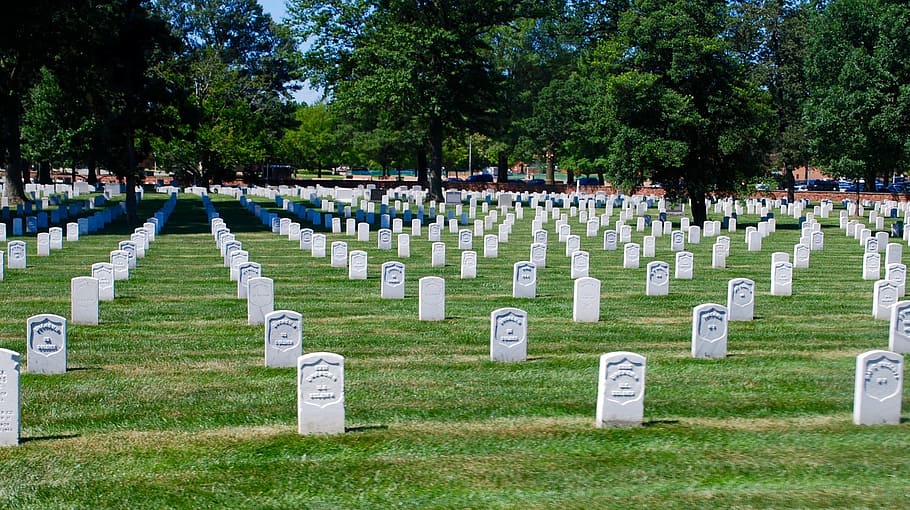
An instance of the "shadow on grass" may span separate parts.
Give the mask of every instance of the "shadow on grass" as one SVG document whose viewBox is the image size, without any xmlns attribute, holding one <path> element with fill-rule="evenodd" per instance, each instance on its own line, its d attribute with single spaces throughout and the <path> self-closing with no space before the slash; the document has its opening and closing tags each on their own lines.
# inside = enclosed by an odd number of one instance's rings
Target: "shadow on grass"
<svg viewBox="0 0 910 510">
<path fill-rule="evenodd" d="M 100 367 L 94 367 L 88 366 L 90 367 L 67 367 L 67 371 L 69 372 L 74 371 L 72 372 L 79 371 L 100 371 L 104 369 Z"/>
<path fill-rule="evenodd" d="M 47 441 L 65 439 L 69 439 L 79 437 L 79 434 L 60 434 L 58 435 L 40 436 L 30 437 L 26 437 L 20 438 L 20 443 L 24 443 L 38 441 Z"/>
<path fill-rule="evenodd" d="M 675 425 L 680 423 L 679 420 L 649 420 L 642 423 L 642 427 L 649 427 L 663 425 Z"/>
<path fill-rule="evenodd" d="M 363 425 L 365 426 L 350 427 L 346 427 L 345 430 L 346 433 L 355 432 L 365 432 L 373 430 L 387 430 L 389 427 L 386 425 Z"/>
</svg>

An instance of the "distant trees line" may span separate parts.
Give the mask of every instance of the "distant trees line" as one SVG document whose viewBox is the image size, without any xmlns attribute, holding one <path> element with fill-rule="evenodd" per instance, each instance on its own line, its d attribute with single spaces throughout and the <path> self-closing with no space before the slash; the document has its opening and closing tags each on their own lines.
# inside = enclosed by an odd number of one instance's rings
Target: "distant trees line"
<svg viewBox="0 0 910 510">
<path fill-rule="evenodd" d="M 691 199 L 697 207 L 711 193 L 737 193 L 757 179 L 778 173 L 792 187 L 794 168 L 812 163 L 829 174 L 870 181 L 906 170 L 910 140 L 910 9 L 905 2 L 882 0 L 663 0 L 583 2 L 543 0 L 469 0 L 460 2 L 409 0 L 289 0 L 289 20 L 276 24 L 254 0 L 76 0 L 64 3 L 35 0 L 6 7 L 0 26 L 0 144 L 7 194 L 21 199 L 28 162 L 37 166 L 39 180 L 46 180 L 51 166 L 86 166 L 92 181 L 95 168 L 106 168 L 134 185 L 141 160 L 151 158 L 184 180 L 204 185 L 247 172 L 252 179 L 259 164 L 279 162 L 320 173 L 340 165 L 378 167 L 394 175 L 396 169 L 414 168 L 434 198 L 440 198 L 444 168 L 466 168 L 469 148 L 473 167 L 497 166 L 501 180 L 515 161 L 540 161 L 547 182 L 553 182 L 557 167 L 569 176 L 595 175 L 627 190 L 657 181 L 672 196 Z M 291 95 L 304 79 L 326 94 L 318 104 L 295 104 Z"/>
</svg>

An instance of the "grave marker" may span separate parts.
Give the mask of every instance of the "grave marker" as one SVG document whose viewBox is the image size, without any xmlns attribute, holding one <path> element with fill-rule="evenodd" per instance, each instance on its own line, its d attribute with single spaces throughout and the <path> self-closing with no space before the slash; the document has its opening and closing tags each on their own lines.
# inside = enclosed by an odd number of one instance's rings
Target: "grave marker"
<svg viewBox="0 0 910 510">
<path fill-rule="evenodd" d="M 8 349 L 0 348 L 0 446 L 17 446 L 20 440 L 21 426 L 20 372 L 20 354 Z"/>
<path fill-rule="evenodd" d="M 527 361 L 527 312 L 517 308 L 506 307 L 491 311 L 490 360 L 496 362 L 516 362 Z"/>
<path fill-rule="evenodd" d="M 27 357 L 28 363 L 27 372 L 37 374 L 62 374 L 67 372 L 67 341 L 66 318 L 52 314 L 41 314 L 27 318 Z"/>
<path fill-rule="evenodd" d="M 98 279 L 90 277 L 76 277 L 71 279 L 71 323 L 82 325 L 97 325 L 99 321 L 99 283 Z"/>
<path fill-rule="evenodd" d="M 600 358 L 598 380 L 598 394 L 596 408 L 596 427 L 601 428 L 611 426 L 636 426 L 641 425 L 643 418 L 643 407 L 645 388 L 646 359 L 641 355 L 629 352 L 620 351 L 603 354 Z"/>
<path fill-rule="evenodd" d="M 434 276 L 428 276 L 419 279 L 418 316 L 420 321 L 441 321 L 445 319 L 445 279 Z"/>
<path fill-rule="evenodd" d="M 265 325 L 264 347 L 265 353 L 265 367 L 280 368 L 294 367 L 302 352 L 302 335 L 303 329 L 302 314 L 289 310 L 278 310 L 267 313 L 264 317 L 263 321 Z"/>
<path fill-rule="evenodd" d="M 873 350 L 858 355 L 856 361 L 854 399 L 853 422 L 857 425 L 899 424 L 901 408 L 903 368 L 903 357 L 899 354 L 882 350 Z"/>
<path fill-rule="evenodd" d="M 403 299 L 405 296 L 405 265 L 397 261 L 389 261 L 382 264 L 381 269 L 381 298 L 390 299 Z"/>
<path fill-rule="evenodd" d="M 256 325 L 264 323 L 266 315 L 274 310 L 274 281 L 270 278 L 260 276 L 249 278 L 247 285 L 247 303 L 248 325 Z"/>
<path fill-rule="evenodd" d="M 600 296 L 601 282 L 597 279 L 589 277 L 582 277 L 575 280 L 574 286 L 573 313 L 573 322 L 598 322 L 600 315 Z"/>
<path fill-rule="evenodd" d="M 300 356 L 297 360 L 298 406 L 298 433 L 302 435 L 319 434 L 339 434 L 345 431 L 344 425 L 345 417 L 344 357 L 335 353 L 317 352 Z"/>
<path fill-rule="evenodd" d="M 696 358 L 722 358 L 726 356 L 727 350 L 727 309 L 723 305 L 708 303 L 693 307 L 692 346 L 692 356 Z"/>
</svg>

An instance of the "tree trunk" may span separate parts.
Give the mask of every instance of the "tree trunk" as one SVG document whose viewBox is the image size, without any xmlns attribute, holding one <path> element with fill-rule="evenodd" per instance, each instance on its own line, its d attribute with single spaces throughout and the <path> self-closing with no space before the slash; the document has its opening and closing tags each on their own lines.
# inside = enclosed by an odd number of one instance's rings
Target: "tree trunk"
<svg viewBox="0 0 910 510">
<path fill-rule="evenodd" d="M 497 181 L 500 183 L 508 183 L 508 174 L 509 170 L 508 165 L 508 154 L 505 150 L 498 152 L 497 171 Z"/>
<path fill-rule="evenodd" d="M 125 178 L 126 192 L 126 205 L 127 221 L 130 226 L 138 224 L 136 192 L 135 193 L 136 181 L 136 168 L 137 166 L 134 135 L 131 129 L 128 135 L 128 166 Z"/>
<path fill-rule="evenodd" d="M 442 188 L 442 160 L 443 128 L 441 119 L 435 118 L 430 121 L 430 127 L 429 131 L 430 139 L 430 157 L 428 173 L 429 182 L 428 185 L 429 199 L 433 201 L 443 201 Z"/>
<path fill-rule="evenodd" d="M 786 164 L 784 164 L 784 173 L 786 181 L 786 186 L 788 190 L 787 196 L 789 204 L 795 202 L 795 178 L 793 173 L 793 169 Z"/>
<path fill-rule="evenodd" d="M 419 184 L 423 185 L 427 185 L 428 181 L 428 172 L 427 155 L 425 150 L 422 146 L 418 151 L 417 156 L 417 180 Z"/>
<path fill-rule="evenodd" d="M 546 156 L 546 184 L 551 185 L 555 184 L 555 155 L 549 152 L 548 152 Z"/>
<path fill-rule="evenodd" d="M 51 163 L 48 161 L 42 161 L 39 163 L 38 176 L 38 183 L 46 185 L 51 184 L 53 181 L 51 175 Z"/>
<path fill-rule="evenodd" d="M 97 174 L 97 163 L 94 156 L 90 156 L 90 158 L 87 164 L 87 181 L 90 185 L 94 186 L 98 183 Z"/>
<path fill-rule="evenodd" d="M 706 205 L 706 194 L 702 189 L 690 191 L 688 194 L 691 201 L 691 206 L 692 224 L 701 227 L 703 227 L 707 218 Z"/>
<path fill-rule="evenodd" d="M 4 146 L 0 152 L 5 164 L 4 187 L 4 195 L 9 199 L 10 205 L 26 201 L 23 176 L 25 164 L 21 156 L 20 125 L 19 111 L 15 108 L 9 108 L 5 113 L 3 121 L 6 125 L 7 137 L 2 140 Z"/>
<path fill-rule="evenodd" d="M 567 169 L 567 178 L 566 183 L 567 185 L 571 185 L 575 183 L 574 172 L 575 171 L 571 169 Z"/>
</svg>

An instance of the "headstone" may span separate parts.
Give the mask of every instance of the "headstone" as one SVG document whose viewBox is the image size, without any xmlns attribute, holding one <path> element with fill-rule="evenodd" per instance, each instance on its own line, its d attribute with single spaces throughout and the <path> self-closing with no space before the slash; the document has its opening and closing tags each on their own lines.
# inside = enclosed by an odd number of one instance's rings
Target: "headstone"
<svg viewBox="0 0 910 510">
<path fill-rule="evenodd" d="M 445 279 L 434 276 L 428 276 L 419 279 L 418 313 L 420 321 L 441 321 L 445 319 Z"/>
<path fill-rule="evenodd" d="M 67 343 L 66 318 L 52 314 L 41 314 L 27 318 L 27 357 L 28 363 L 27 372 L 35 374 L 62 374 L 67 372 Z M 2 401 L 3 392 L 0 392 L 0 401 Z"/>
<path fill-rule="evenodd" d="M 48 230 L 49 236 L 50 248 L 53 250 L 63 249 L 63 232 L 62 228 L 58 227 L 52 227 Z"/>
<path fill-rule="evenodd" d="M 721 242 L 716 242 L 712 247 L 712 268 L 719 269 L 726 269 L 726 248 Z"/>
<path fill-rule="evenodd" d="M 668 295 L 669 287 L 669 266 L 666 262 L 658 261 L 653 261 L 647 264 L 646 279 L 646 296 L 663 296 Z"/>
<path fill-rule="evenodd" d="M 803 244 L 797 244 L 794 246 L 793 261 L 793 267 L 797 269 L 804 269 L 809 268 L 811 249 L 807 246 Z"/>
<path fill-rule="evenodd" d="M 538 268 L 546 268 L 547 252 L 547 248 L 546 244 L 536 243 L 532 243 L 530 250 L 530 261 L 535 264 Z"/>
<path fill-rule="evenodd" d="M 318 233 L 314 233 L 312 237 L 311 256 L 315 258 L 322 258 L 326 256 L 326 238 L 325 234 Z"/>
<path fill-rule="evenodd" d="M 793 267 L 791 263 L 787 262 L 779 262 L 774 264 L 771 270 L 771 295 L 778 296 L 788 296 L 792 295 L 792 275 Z"/>
<path fill-rule="evenodd" d="M 431 267 L 444 267 L 445 263 L 446 245 L 442 242 L 433 242 L 431 248 Z"/>
<path fill-rule="evenodd" d="M 910 301 L 898 301 L 891 307 L 891 311 L 889 333 L 889 350 L 900 354 L 910 352 Z"/>
<path fill-rule="evenodd" d="M 598 392 L 596 408 L 596 426 L 600 428 L 612 426 L 638 426 L 642 424 L 645 386 L 646 358 L 636 353 L 619 351 L 603 354 L 600 358 L 598 380 Z"/>
<path fill-rule="evenodd" d="M 74 222 L 69 222 L 71 223 L 67 223 L 66 230 L 66 242 L 75 242 L 79 240 L 79 227 L 78 223 Z"/>
<path fill-rule="evenodd" d="M 410 258 L 410 234 L 402 233 L 397 236 L 397 254 L 399 258 Z"/>
<path fill-rule="evenodd" d="M 260 277 L 261 275 L 261 266 L 259 263 L 247 261 L 238 266 L 237 290 L 238 289 L 237 297 L 243 299 L 247 299 L 248 295 L 248 283 L 251 278 Z"/>
<path fill-rule="evenodd" d="M 898 243 L 887 243 L 886 250 L 885 261 L 885 265 L 899 263 L 901 263 L 902 259 L 902 245 Z"/>
<path fill-rule="evenodd" d="M 405 265 L 397 261 L 389 261 L 382 264 L 381 269 L 381 298 L 392 299 L 403 299 L 405 296 Z"/>
<path fill-rule="evenodd" d="M 880 263 L 881 257 L 879 253 L 875 252 L 865 252 L 863 258 L 863 265 L 862 280 L 876 280 L 880 279 L 881 271 L 881 267 Z"/>
<path fill-rule="evenodd" d="M 287 368 L 295 366 L 297 359 L 302 355 L 302 339 L 303 329 L 302 314 L 289 310 L 276 310 L 266 314 L 263 320 L 265 327 L 265 366 L 275 368 Z"/>
<path fill-rule="evenodd" d="M 129 279 L 129 253 L 123 250 L 115 250 L 110 252 L 109 261 L 113 268 L 115 280 L 125 280 Z"/>
<path fill-rule="evenodd" d="M 233 281 L 237 281 L 239 277 L 239 267 L 241 264 L 249 261 L 249 255 L 248 251 L 244 250 L 236 250 L 231 253 L 230 280 Z"/>
<path fill-rule="evenodd" d="M 348 276 L 348 280 L 366 280 L 368 273 L 368 252 L 361 250 L 354 250 L 349 253 Z"/>
<path fill-rule="evenodd" d="M 460 279 L 472 279 L 476 278 L 477 272 L 476 273 L 477 253 L 471 250 L 461 251 L 460 270 Z"/>
<path fill-rule="evenodd" d="M 266 315 L 274 310 L 274 284 L 273 279 L 259 276 L 250 278 L 247 283 L 247 303 L 248 325 L 256 325 L 264 323 Z"/>
<path fill-rule="evenodd" d="M 753 280 L 745 278 L 734 278 L 728 282 L 727 302 L 728 316 L 728 321 L 752 321 L 754 317 L 754 304 L 755 286 Z"/>
<path fill-rule="evenodd" d="M 308 228 L 303 228 L 305 229 L 301 229 L 300 234 L 299 249 L 306 251 L 312 251 L 312 238 L 314 231 Z"/>
<path fill-rule="evenodd" d="M 670 247 L 671 251 L 677 252 L 685 249 L 685 234 L 681 231 L 673 231 L 671 234 L 670 243 Z"/>
<path fill-rule="evenodd" d="M 727 353 L 727 309 L 723 305 L 708 303 L 693 307 L 692 346 L 692 356 L 696 358 L 724 358 Z"/>
<path fill-rule="evenodd" d="M 498 258 L 499 244 L 499 236 L 490 234 L 483 237 L 484 245 L 483 254 L 484 258 Z"/>
<path fill-rule="evenodd" d="M 895 283 L 889 280 L 879 280 L 875 282 L 873 292 L 873 304 L 872 311 L 873 319 L 884 320 L 889 320 L 891 316 L 891 308 L 899 299 L 898 287 Z"/>
<path fill-rule="evenodd" d="M 903 357 L 899 354 L 893 352 L 881 350 L 872 350 L 858 355 L 856 360 L 853 423 L 859 425 L 899 424 L 901 411 L 903 364 Z"/>
<path fill-rule="evenodd" d="M 756 230 L 751 230 L 747 232 L 747 251 L 752 252 L 761 251 L 762 241 L 762 237 L 760 232 Z"/>
<path fill-rule="evenodd" d="M 39 233 L 37 236 L 37 255 L 43 257 L 50 256 L 50 237 L 48 233 Z"/>
<path fill-rule="evenodd" d="M 526 361 L 527 357 L 528 317 L 527 312 L 517 308 L 506 307 L 495 310 L 491 313 L 490 356 L 491 361 L 498 362 L 517 362 Z"/>
<path fill-rule="evenodd" d="M 600 296 L 601 282 L 597 279 L 589 277 L 581 277 L 575 280 L 574 287 L 573 316 L 573 322 L 598 322 L 600 315 Z"/>
<path fill-rule="evenodd" d="M 589 272 L 589 253 L 585 251 L 577 251 L 572 254 L 570 272 L 570 276 L 573 280 L 578 278 L 587 277 Z"/>
<path fill-rule="evenodd" d="M 8 349 L 0 348 L 0 446 L 15 446 L 19 444 L 21 429 L 20 369 L 20 354 Z"/>
<path fill-rule="evenodd" d="M 570 235 L 566 238 L 565 247 L 565 255 L 570 258 L 575 252 L 580 250 L 580 237 L 576 235 Z"/>
<path fill-rule="evenodd" d="M 473 234 L 472 230 L 468 229 L 459 229 L 458 232 L 458 250 L 473 250 Z"/>
<path fill-rule="evenodd" d="M 343 268 L 348 266 L 348 246 L 346 241 L 335 241 L 331 243 L 331 256 L 330 267 Z"/>
<path fill-rule="evenodd" d="M 892 281 L 898 287 L 898 296 L 903 297 L 906 293 L 906 265 L 898 263 L 894 263 L 886 266 L 885 279 Z"/>
<path fill-rule="evenodd" d="M 25 269 L 27 265 L 26 245 L 25 241 L 17 240 L 7 242 L 7 264 L 9 269 Z"/>
<path fill-rule="evenodd" d="M 99 301 L 113 301 L 115 297 L 115 292 L 114 269 L 111 263 L 96 263 L 91 266 L 92 277 L 97 279 L 99 283 Z"/>
<path fill-rule="evenodd" d="M 624 246 L 623 268 L 628 269 L 635 269 L 639 268 L 640 262 L 640 248 L 638 244 L 634 243 L 626 243 Z"/>
<path fill-rule="evenodd" d="M 531 261 L 521 261 L 513 264 L 513 298 L 536 298 L 537 276 L 537 267 Z"/>
<path fill-rule="evenodd" d="M 603 249 L 609 251 L 618 250 L 618 238 L 617 234 L 615 230 L 606 230 L 603 235 Z"/>
<path fill-rule="evenodd" d="M 300 356 L 297 360 L 298 406 L 298 433 L 302 435 L 319 434 L 339 434 L 344 433 L 345 412 L 344 357 L 335 353 L 317 352 Z"/>
<path fill-rule="evenodd" d="M 697 225 L 693 225 L 688 228 L 688 244 L 699 244 L 701 240 L 702 234 L 701 228 Z"/>
<path fill-rule="evenodd" d="M 694 255 L 690 252 L 684 251 L 676 252 L 675 261 L 675 279 L 692 279 L 694 271 Z"/>
<path fill-rule="evenodd" d="M 98 279 L 90 277 L 76 277 L 71 279 L 71 323 L 81 325 L 97 325 L 99 322 L 99 283 Z"/>
<path fill-rule="evenodd" d="M 369 237 L 370 227 L 369 223 L 363 222 L 357 223 L 357 240 L 363 242 L 369 242 Z"/>
</svg>

